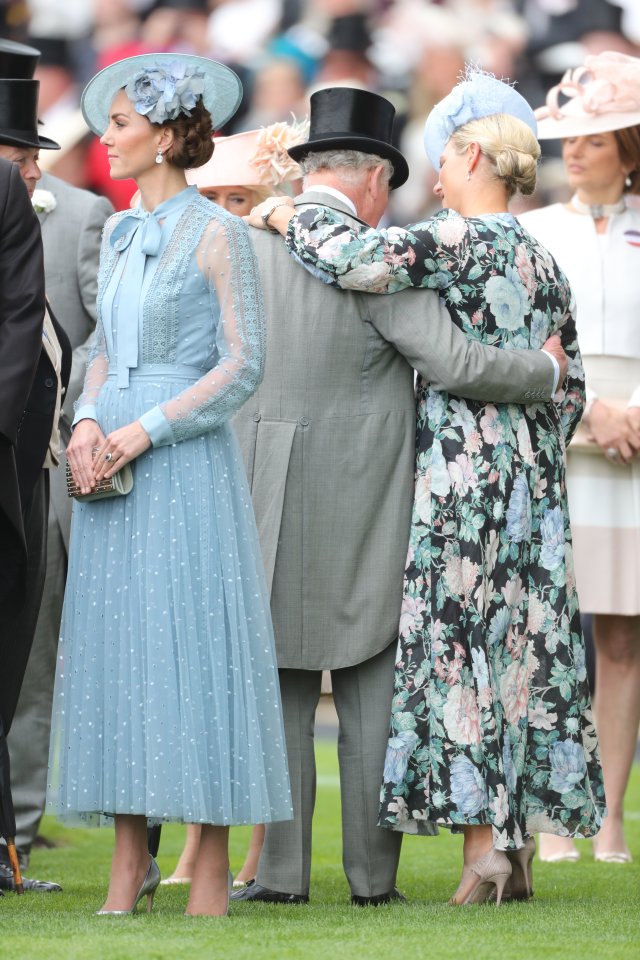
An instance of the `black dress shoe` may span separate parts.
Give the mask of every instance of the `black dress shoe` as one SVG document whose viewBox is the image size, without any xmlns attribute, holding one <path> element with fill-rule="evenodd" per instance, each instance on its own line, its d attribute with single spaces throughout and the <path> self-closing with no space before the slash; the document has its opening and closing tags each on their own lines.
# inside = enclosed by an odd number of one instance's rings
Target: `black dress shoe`
<svg viewBox="0 0 640 960">
<path fill-rule="evenodd" d="M 62 892 L 62 887 L 58 884 L 54 882 L 32 879 L 22 876 L 24 891 L 41 892 Z M 11 869 L 5 865 L 0 863 L 0 893 L 3 890 L 9 890 L 13 891 L 15 887 L 13 876 Z"/>
<path fill-rule="evenodd" d="M 364 896 L 352 895 L 351 900 L 351 904 L 363 907 L 370 906 L 377 906 L 395 901 L 405 903 L 407 902 L 405 898 L 396 887 L 392 891 L 382 894 L 371 896 Z"/>
<path fill-rule="evenodd" d="M 234 901 L 250 901 L 287 904 L 305 904 L 309 902 L 309 895 L 302 895 L 271 890 L 259 884 L 253 880 L 248 882 L 246 886 L 232 893 L 230 899 Z"/>
</svg>

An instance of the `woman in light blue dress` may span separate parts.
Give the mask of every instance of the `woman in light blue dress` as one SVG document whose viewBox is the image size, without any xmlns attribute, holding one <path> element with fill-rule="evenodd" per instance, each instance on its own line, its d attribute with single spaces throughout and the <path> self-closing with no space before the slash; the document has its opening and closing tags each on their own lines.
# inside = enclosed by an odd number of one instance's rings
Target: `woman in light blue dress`
<svg viewBox="0 0 640 960">
<path fill-rule="evenodd" d="M 128 495 L 75 503 L 53 714 L 50 806 L 61 818 L 99 823 L 106 817 L 115 819 L 115 847 L 109 891 L 101 913 L 130 913 L 145 894 L 149 910 L 160 875 L 146 848 L 146 820 L 200 823 L 203 831 L 186 913 L 216 915 L 227 913 L 228 825 L 290 819 L 291 808 L 272 629 L 251 502 L 243 467 L 228 420 L 260 383 L 264 356 L 263 307 L 256 263 L 243 223 L 186 186 L 184 169 L 204 163 L 211 156 L 211 133 L 235 112 L 241 93 L 238 77 L 222 65 L 196 57 L 154 53 L 119 62 L 96 75 L 83 94 L 84 117 L 108 149 L 112 178 L 136 178 L 141 206 L 112 216 L 105 227 L 100 262 L 97 332 L 67 454 L 74 476 L 84 494 L 130 462 L 135 486 Z"/>
</svg>

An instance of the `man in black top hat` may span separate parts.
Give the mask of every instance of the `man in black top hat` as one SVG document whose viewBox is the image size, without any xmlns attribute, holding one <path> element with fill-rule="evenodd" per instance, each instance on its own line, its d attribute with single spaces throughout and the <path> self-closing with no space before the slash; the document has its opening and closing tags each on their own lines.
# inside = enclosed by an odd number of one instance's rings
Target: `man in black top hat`
<svg viewBox="0 0 640 960">
<path fill-rule="evenodd" d="M 260 265 L 268 320 L 264 383 L 234 418 L 249 477 L 271 599 L 294 810 L 294 821 L 268 824 L 256 881 L 232 895 L 232 899 L 296 904 L 308 901 L 311 863 L 311 830 L 315 798 L 314 721 L 321 690 L 322 670 L 329 670 L 340 729 L 338 745 L 342 810 L 343 863 L 354 905 L 368 906 L 402 899 L 395 886 L 402 834 L 377 827 L 378 803 L 389 727 L 396 645 L 412 507 L 415 434 L 413 366 L 438 388 L 471 398 L 524 402 L 532 386 L 551 398 L 554 367 L 547 356 L 524 352 L 513 368 L 514 351 L 485 350 L 467 340 L 453 324 L 434 291 L 406 291 L 390 297 L 371 297 L 322 285 L 293 262 L 279 237 L 256 231 L 252 237 Z M 407 162 L 391 142 L 395 109 L 385 98 L 364 90 L 340 87 L 318 91 L 312 96 L 309 140 L 288 151 L 304 171 L 304 191 L 294 203 L 329 206 L 356 228 L 377 224 L 387 205 L 389 190 L 406 182 Z"/>
<path fill-rule="evenodd" d="M 15 635 L 12 627 L 24 604 L 30 578 L 30 511 L 24 507 L 17 462 L 18 440 L 42 345 L 43 320 L 45 304 L 42 247 L 37 221 L 18 171 L 8 161 L 0 160 L 0 712 L 2 736 L 10 729 L 23 676 L 27 655 L 22 637 Z"/>
<path fill-rule="evenodd" d="M 2 659 L 9 662 L 3 675 L 2 706 L 13 720 L 34 636 L 45 578 L 48 498 L 48 473 L 42 469 L 51 438 L 58 382 L 40 333 L 38 365 L 30 392 L 23 407 L 16 449 L 17 474 L 27 553 L 24 600 L 14 615 L 5 618 L 2 627 L 2 643 L 7 646 Z M 39 82 L 25 76 L 35 68 L 38 53 L 34 48 L 2 39 L 0 43 L 0 69 L 10 69 L 18 73 L 18 78 L 0 79 L 0 158 L 11 163 L 17 169 L 30 197 L 40 174 L 36 160 L 41 149 L 59 150 L 58 143 L 39 135 L 37 115 Z M 0 890 L 13 887 L 13 876 L 8 866 L 6 853 L 3 845 L 0 849 Z M 25 889 L 60 890 L 58 885 L 25 878 Z M 30 208 L 29 213 L 37 224 L 34 211 Z M 11 726 L 5 719 L 5 731 Z"/>
</svg>

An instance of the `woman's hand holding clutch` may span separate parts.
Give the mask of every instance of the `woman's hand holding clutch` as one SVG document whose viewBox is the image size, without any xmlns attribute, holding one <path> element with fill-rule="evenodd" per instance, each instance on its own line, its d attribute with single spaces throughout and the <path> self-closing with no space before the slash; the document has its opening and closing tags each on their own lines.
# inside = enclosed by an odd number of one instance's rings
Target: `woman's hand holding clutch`
<svg viewBox="0 0 640 960">
<path fill-rule="evenodd" d="M 95 488 L 96 482 L 93 459 L 95 449 L 103 445 L 105 438 L 103 433 L 95 420 L 87 418 L 79 421 L 74 429 L 66 452 L 67 458 L 75 481 L 83 494 L 89 494 Z"/>
<path fill-rule="evenodd" d="M 96 454 L 94 467 L 96 483 L 105 478 L 109 479 L 121 469 L 124 465 L 137 457 L 151 446 L 150 438 L 138 420 L 125 426 L 111 432 L 103 441 Z"/>
</svg>

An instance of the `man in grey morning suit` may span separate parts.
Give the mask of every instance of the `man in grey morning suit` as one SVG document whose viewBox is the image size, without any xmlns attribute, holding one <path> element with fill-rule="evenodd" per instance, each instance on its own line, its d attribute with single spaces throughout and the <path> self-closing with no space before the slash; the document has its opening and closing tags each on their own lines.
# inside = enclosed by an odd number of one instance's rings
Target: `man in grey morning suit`
<svg viewBox="0 0 640 960">
<path fill-rule="evenodd" d="M 51 708 L 57 647 L 66 573 L 71 511 L 65 480 L 65 459 L 58 468 L 50 472 L 50 504 L 47 537 L 47 566 L 43 598 L 31 652 L 9 742 L 11 761 L 11 781 L 17 821 L 17 845 L 22 861 L 26 867 L 44 809 L 46 786 Z M 64 404 L 61 426 L 64 447 L 68 440 L 74 402 L 81 392 L 89 340 L 95 327 L 98 260 L 102 227 L 114 209 L 107 199 L 74 187 L 45 173 L 37 187 L 52 194 L 56 206 L 48 213 L 39 212 L 44 250 L 45 280 L 47 296 L 73 347 L 72 373 Z M 48 890 L 51 886 L 34 882 L 33 890 Z"/>
<path fill-rule="evenodd" d="M 415 420 L 413 366 L 436 386 L 466 397 L 521 402 L 551 397 L 554 378 L 553 364 L 545 354 L 504 352 L 469 342 L 453 324 L 433 291 L 409 291 L 389 297 L 374 297 L 333 289 L 312 278 L 289 257 L 281 238 L 255 231 L 252 235 L 260 265 L 268 316 L 266 369 L 262 386 L 234 418 L 250 481 L 272 604 L 294 807 L 294 821 L 268 825 L 256 882 L 233 894 L 231 899 L 297 903 L 308 900 L 311 859 L 311 828 L 315 797 L 314 718 L 321 688 L 321 670 L 330 670 L 340 729 L 338 745 L 342 806 L 343 864 L 355 905 L 375 904 L 399 898 L 395 883 L 402 835 L 376 827 L 379 794 L 389 723 L 396 644 L 412 504 Z M 319 203 L 339 211 L 350 224 L 378 223 L 389 195 L 386 179 L 377 194 L 373 189 L 384 157 L 393 163 L 392 187 L 407 179 L 406 161 L 390 144 L 394 110 L 387 100 L 368 92 L 337 88 L 312 95 L 310 141 L 290 153 L 311 170 L 296 204 Z M 345 166 L 340 150 L 361 151 L 356 167 Z"/>
</svg>

